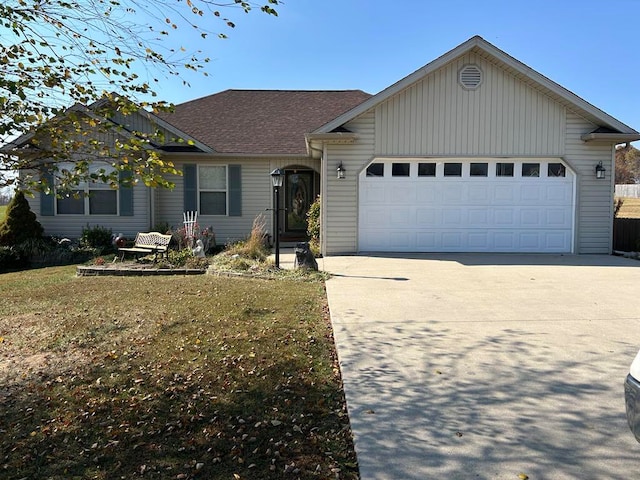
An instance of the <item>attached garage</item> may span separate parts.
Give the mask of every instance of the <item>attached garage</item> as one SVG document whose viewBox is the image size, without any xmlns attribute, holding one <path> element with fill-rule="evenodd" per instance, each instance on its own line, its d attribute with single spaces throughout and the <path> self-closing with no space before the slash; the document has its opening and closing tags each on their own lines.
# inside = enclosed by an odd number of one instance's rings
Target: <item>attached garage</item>
<svg viewBox="0 0 640 480">
<path fill-rule="evenodd" d="M 475 36 L 306 136 L 310 153 L 322 159 L 321 249 L 325 255 L 365 252 L 489 252 L 593 254 L 611 253 L 612 237 L 615 144 L 640 140 L 640 133 L 616 119 L 482 39 Z"/>
<path fill-rule="evenodd" d="M 483 159 L 376 159 L 359 174 L 359 218 L 358 243 L 360 251 L 395 252 L 474 252 L 571 253 L 573 244 L 575 200 L 575 173 L 559 159 Z"/>
</svg>

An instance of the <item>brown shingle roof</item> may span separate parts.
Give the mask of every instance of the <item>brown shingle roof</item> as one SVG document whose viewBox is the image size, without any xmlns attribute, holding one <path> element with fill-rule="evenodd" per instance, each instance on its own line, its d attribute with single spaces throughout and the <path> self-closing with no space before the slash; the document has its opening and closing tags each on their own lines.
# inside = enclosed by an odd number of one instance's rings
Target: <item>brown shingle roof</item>
<svg viewBox="0 0 640 480">
<path fill-rule="evenodd" d="M 219 93 L 184 103 L 175 106 L 175 111 L 169 114 L 160 114 L 161 118 L 220 153 L 231 154 L 307 154 L 304 135 L 316 129 L 369 98 L 371 95 L 359 90 L 331 91 L 231 90 L 227 90 Z"/>
</svg>

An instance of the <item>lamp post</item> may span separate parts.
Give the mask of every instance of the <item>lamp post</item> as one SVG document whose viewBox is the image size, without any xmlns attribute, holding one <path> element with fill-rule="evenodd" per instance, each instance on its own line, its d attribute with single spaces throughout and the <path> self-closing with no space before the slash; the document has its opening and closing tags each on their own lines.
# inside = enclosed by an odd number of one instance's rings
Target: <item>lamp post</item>
<svg viewBox="0 0 640 480">
<path fill-rule="evenodd" d="M 279 232 L 280 228 L 279 223 L 280 201 L 279 190 L 283 183 L 284 172 L 279 168 L 272 171 L 270 175 L 271 175 L 272 184 L 274 189 L 274 194 L 275 200 L 274 204 L 275 208 L 274 207 L 275 240 L 275 264 L 276 268 L 279 268 Z"/>
</svg>

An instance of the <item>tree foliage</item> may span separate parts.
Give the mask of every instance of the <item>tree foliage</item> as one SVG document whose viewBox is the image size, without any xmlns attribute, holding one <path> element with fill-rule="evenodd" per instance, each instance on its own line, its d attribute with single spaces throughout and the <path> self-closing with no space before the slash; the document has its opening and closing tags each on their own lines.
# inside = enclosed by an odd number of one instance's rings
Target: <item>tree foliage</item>
<svg viewBox="0 0 640 480">
<path fill-rule="evenodd" d="M 627 144 L 623 147 L 617 147 L 615 154 L 615 165 L 616 169 L 615 174 L 615 184 L 631 184 L 640 183 L 640 150 L 637 149 L 630 144 Z"/>
<path fill-rule="evenodd" d="M 143 109 L 150 112 L 167 111 L 171 105 L 158 96 L 162 79 L 192 71 L 207 75 L 206 66 L 209 60 L 205 52 L 191 47 L 200 44 L 207 45 L 209 37 L 227 38 L 227 30 L 235 26 L 231 16 L 235 11 L 247 13 L 255 9 L 274 16 L 280 0 L 263 0 L 263 5 L 241 0 L 220 3 L 210 0 L 33 0 L 4 0 L 0 6 L 0 145 L 6 145 L 0 153 L 0 188 L 16 180 L 7 172 L 38 167 L 46 160 L 46 168 L 65 183 L 73 184 L 97 178 L 86 165 L 97 158 L 108 161 L 117 169 L 100 179 L 116 186 L 122 169 L 132 171 L 134 181 L 141 181 L 150 186 L 170 186 L 164 175 L 177 173 L 172 163 L 162 161 L 153 147 L 165 140 L 159 131 L 135 131 L 109 121 L 113 115 L 131 115 Z M 22 190 L 49 190 L 51 186 L 41 181 L 39 174 L 23 182 Z M 73 161 L 79 167 L 61 172 L 58 164 Z M 8 144 L 20 136 L 20 146 Z"/>
</svg>

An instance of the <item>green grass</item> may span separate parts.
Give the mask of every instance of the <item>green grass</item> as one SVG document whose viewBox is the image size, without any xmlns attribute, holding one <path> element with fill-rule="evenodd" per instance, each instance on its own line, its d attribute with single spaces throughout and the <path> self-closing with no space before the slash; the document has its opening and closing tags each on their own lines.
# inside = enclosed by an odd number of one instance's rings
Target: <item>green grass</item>
<svg viewBox="0 0 640 480">
<path fill-rule="evenodd" d="M 5 216 L 7 207 L 6 205 L 0 205 L 0 222 L 4 221 Z"/>
<path fill-rule="evenodd" d="M 322 281 L 268 280 L 207 276 L 169 277 L 74 277 L 75 266 L 41 269 L 0 275 L 0 385 L 0 478 L 103 479 L 121 478 L 186 479 L 357 479 L 358 474 L 330 326 Z"/>
</svg>

